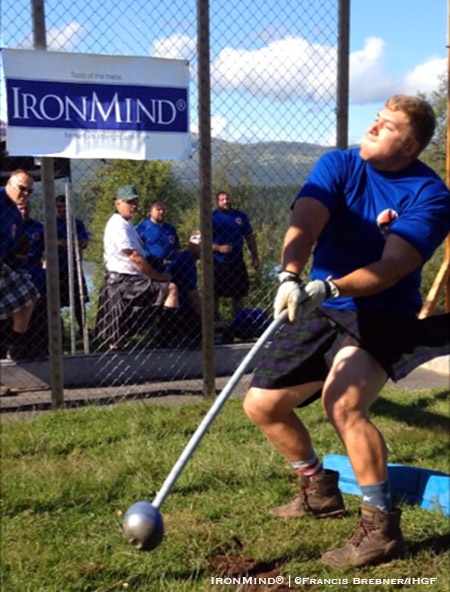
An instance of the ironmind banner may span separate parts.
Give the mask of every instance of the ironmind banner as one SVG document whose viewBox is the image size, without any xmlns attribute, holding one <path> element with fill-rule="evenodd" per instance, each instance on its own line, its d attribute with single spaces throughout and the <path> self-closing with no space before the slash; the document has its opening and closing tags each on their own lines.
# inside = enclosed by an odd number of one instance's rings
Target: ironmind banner
<svg viewBox="0 0 450 592">
<path fill-rule="evenodd" d="M 57 156 L 71 158 L 111 158 L 140 160 L 163 159 L 187 159 L 191 154 L 188 101 L 189 85 L 189 65 L 187 61 L 156 58 L 107 56 L 54 52 L 39 50 L 6 50 L 2 50 L 7 102 L 7 119 L 6 144 L 9 155 Z"/>
</svg>

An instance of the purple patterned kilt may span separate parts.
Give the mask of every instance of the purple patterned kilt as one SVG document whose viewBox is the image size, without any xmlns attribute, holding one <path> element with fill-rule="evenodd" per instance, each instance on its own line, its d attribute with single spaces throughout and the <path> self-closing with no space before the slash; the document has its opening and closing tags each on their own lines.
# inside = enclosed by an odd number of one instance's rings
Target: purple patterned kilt
<svg viewBox="0 0 450 592">
<path fill-rule="evenodd" d="M 376 359 L 394 382 L 401 379 L 418 366 L 436 357 L 450 354 L 450 314 L 435 315 L 421 320 L 412 315 L 402 315 L 380 311 L 361 312 L 332 309 L 328 307 L 321 307 L 307 314 L 301 314 L 297 322 L 293 324 L 287 323 L 282 327 L 258 365 L 252 381 L 252 386 L 267 389 L 279 389 L 325 379 L 331 367 L 334 357 L 348 337 L 352 337 L 359 345 Z"/>
<path fill-rule="evenodd" d="M 26 273 L 21 271 L 15 270 L 5 263 L 0 263 L 0 320 L 5 320 L 11 317 L 14 313 L 36 301 L 40 295 L 38 291 Z"/>
</svg>

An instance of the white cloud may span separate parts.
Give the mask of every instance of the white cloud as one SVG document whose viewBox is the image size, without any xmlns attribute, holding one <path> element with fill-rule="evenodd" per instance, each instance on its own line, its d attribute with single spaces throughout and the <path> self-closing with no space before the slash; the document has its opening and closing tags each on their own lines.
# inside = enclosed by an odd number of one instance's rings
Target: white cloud
<svg viewBox="0 0 450 592">
<path fill-rule="evenodd" d="M 288 37 L 273 42 L 260 49 L 251 51 L 228 48 L 224 48 L 212 64 L 211 71 L 213 89 L 217 92 L 223 91 L 227 92 L 234 91 L 245 92 L 254 97 L 268 97 L 282 101 L 312 97 L 316 100 L 327 101 L 333 96 L 335 87 L 335 48 L 309 43 L 304 39 L 296 37 Z M 320 71 L 316 66 L 320 64 Z"/>
<path fill-rule="evenodd" d="M 443 58 L 435 58 L 417 66 L 412 70 L 406 73 L 402 80 L 402 91 L 406 94 L 415 94 L 419 91 L 428 94 L 437 89 L 439 85 L 439 77 L 445 74 L 447 66 L 447 60 Z"/>
<path fill-rule="evenodd" d="M 289 36 L 268 43 L 259 49 L 249 50 L 223 47 L 211 64 L 211 83 L 213 95 L 236 92 L 258 99 L 267 98 L 281 102 L 313 100 L 317 102 L 334 101 L 336 84 L 336 47 L 310 43 L 300 37 Z M 384 102 L 388 96 L 396 93 L 415 94 L 419 91 L 428 93 L 438 87 L 438 76 L 445 71 L 446 59 L 431 58 L 400 77 L 389 73 L 387 66 L 389 56 L 385 41 L 378 37 L 368 37 L 362 49 L 352 52 L 349 58 L 350 105 L 368 105 Z M 180 58 L 191 60 L 196 54 L 196 39 L 181 34 L 156 41 L 152 46 L 151 55 L 175 59 Z"/>
<path fill-rule="evenodd" d="M 372 37 L 365 40 L 364 49 L 351 53 L 349 61 L 349 71 L 350 103 L 355 104 L 373 103 L 385 99 L 390 94 L 392 94 L 390 90 L 394 84 L 394 79 L 384 71 L 383 63 L 385 44 L 383 40 L 379 38 Z"/>
<path fill-rule="evenodd" d="M 394 76 L 387 71 L 385 64 L 387 56 L 385 50 L 385 42 L 379 38 L 368 38 L 365 42 L 363 49 L 350 54 L 350 103 L 354 105 L 372 104 L 383 102 L 391 95 L 400 93 L 415 95 L 419 92 L 429 93 L 439 87 L 439 75 L 445 73 L 446 59 L 431 58 L 413 69 L 400 76 Z"/>
<path fill-rule="evenodd" d="M 211 119 L 211 133 L 212 137 L 222 137 L 226 136 L 227 131 L 229 122 L 227 118 L 223 116 L 212 116 Z M 194 134 L 198 134 L 199 132 L 198 122 L 193 122 L 190 126 L 190 131 Z"/>
<path fill-rule="evenodd" d="M 85 26 L 77 22 L 73 22 L 60 29 L 50 29 L 47 34 L 47 41 L 48 49 L 54 51 L 73 51 L 78 48 L 86 32 Z"/>
<path fill-rule="evenodd" d="M 52 28 L 47 31 L 46 36 L 47 48 L 52 51 L 73 51 L 78 48 L 86 32 L 85 26 L 75 21 L 74 21 L 61 28 Z M 23 49 L 33 49 L 33 42 L 32 35 L 28 35 L 15 47 Z"/>
<path fill-rule="evenodd" d="M 169 37 L 155 41 L 150 50 L 150 55 L 153 57 L 162 57 L 170 59 L 185 59 L 191 61 L 193 57 L 195 57 L 197 49 L 196 43 L 196 39 L 185 35 L 174 35 Z"/>
</svg>

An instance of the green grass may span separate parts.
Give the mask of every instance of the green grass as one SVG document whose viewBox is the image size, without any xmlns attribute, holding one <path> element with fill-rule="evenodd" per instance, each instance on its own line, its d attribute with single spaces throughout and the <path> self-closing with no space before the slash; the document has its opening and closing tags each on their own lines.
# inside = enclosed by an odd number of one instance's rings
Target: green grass
<svg viewBox="0 0 450 592">
<path fill-rule="evenodd" d="M 162 508 L 166 533 L 162 545 L 149 554 L 132 549 L 121 535 L 121 516 L 130 504 L 143 499 L 152 500 L 208 409 L 211 402 L 173 407 L 138 403 L 52 412 L 27 420 L 2 422 L 1 502 L 1 591 L 6 592 L 248 592 L 284 592 L 288 590 L 365 591 L 415 590 L 448 591 L 449 543 L 449 518 L 439 513 L 404 505 L 402 526 L 408 545 L 407 558 L 382 566 L 338 571 L 321 564 L 321 552 L 345 541 L 355 530 L 360 498 L 345 495 L 349 516 L 340 521 L 292 520 L 278 521 L 267 517 L 268 508 L 287 500 L 296 481 L 289 468 L 243 415 L 241 400 L 229 400 L 176 483 Z M 386 389 L 373 409 L 373 418 L 388 440 L 390 461 L 449 472 L 449 414 L 448 392 L 433 390 L 413 393 Z M 320 455 L 345 453 L 317 403 L 301 411 L 314 436 L 316 449 Z M 253 577 L 291 576 L 291 588 L 217 582 L 223 563 L 236 565 L 229 577 L 245 576 L 244 566 L 253 567 Z M 435 584 L 394 585 L 373 583 L 374 578 L 438 578 Z M 341 579 L 341 583 L 294 585 L 295 578 Z M 352 585 L 352 577 L 372 579 L 372 583 Z"/>
</svg>

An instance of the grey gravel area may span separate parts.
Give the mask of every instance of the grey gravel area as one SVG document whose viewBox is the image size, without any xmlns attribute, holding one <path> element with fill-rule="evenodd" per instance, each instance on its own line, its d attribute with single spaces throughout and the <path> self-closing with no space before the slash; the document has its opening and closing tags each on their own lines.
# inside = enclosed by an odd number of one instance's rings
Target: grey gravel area
<svg viewBox="0 0 450 592">
<path fill-rule="evenodd" d="M 159 382 L 127 386 L 113 386 L 94 388 L 65 389 L 64 393 L 65 407 L 73 408 L 91 404 L 105 405 L 123 402 L 144 401 L 149 404 L 179 405 L 204 400 L 202 379 Z M 9 418 L 29 417 L 52 409 L 51 394 L 50 389 L 44 390 L 4 390 L 0 397 L 0 411 L 2 420 Z M 420 367 L 398 383 L 388 382 L 389 387 L 412 391 L 433 388 L 450 390 L 449 376 L 444 374 Z M 242 398 L 248 389 L 251 379 L 251 373 L 242 377 L 231 396 L 235 398 Z M 229 377 L 221 377 L 216 379 L 216 395 L 219 395 L 228 382 Z"/>
</svg>

